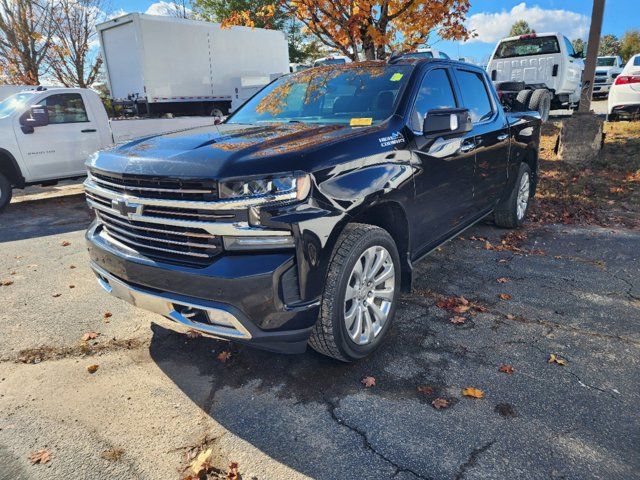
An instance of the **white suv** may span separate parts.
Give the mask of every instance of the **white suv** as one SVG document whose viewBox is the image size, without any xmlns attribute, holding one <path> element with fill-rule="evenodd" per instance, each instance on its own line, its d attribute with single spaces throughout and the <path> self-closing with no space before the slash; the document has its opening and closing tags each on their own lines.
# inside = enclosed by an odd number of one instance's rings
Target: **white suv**
<svg viewBox="0 0 640 480">
<path fill-rule="evenodd" d="M 581 80 L 584 64 L 581 51 L 576 53 L 569 39 L 560 33 L 543 33 L 541 34 L 530 34 L 505 38 L 498 43 L 487 66 L 487 71 L 494 83 L 508 83 L 514 85 L 506 90 L 515 90 L 516 84 L 528 89 L 545 89 L 549 91 L 551 96 L 551 108 L 569 108 L 579 102 L 581 87 Z"/>
</svg>

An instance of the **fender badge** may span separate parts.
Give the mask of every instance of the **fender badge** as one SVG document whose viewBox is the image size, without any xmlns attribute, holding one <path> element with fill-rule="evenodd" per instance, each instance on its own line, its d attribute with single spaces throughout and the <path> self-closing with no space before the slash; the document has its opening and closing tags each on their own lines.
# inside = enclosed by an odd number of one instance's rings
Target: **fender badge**
<svg viewBox="0 0 640 480">
<path fill-rule="evenodd" d="M 403 135 L 399 132 L 395 132 L 390 135 L 386 137 L 382 137 L 378 139 L 381 147 L 385 147 L 397 144 L 403 143 L 405 140 Z"/>
</svg>

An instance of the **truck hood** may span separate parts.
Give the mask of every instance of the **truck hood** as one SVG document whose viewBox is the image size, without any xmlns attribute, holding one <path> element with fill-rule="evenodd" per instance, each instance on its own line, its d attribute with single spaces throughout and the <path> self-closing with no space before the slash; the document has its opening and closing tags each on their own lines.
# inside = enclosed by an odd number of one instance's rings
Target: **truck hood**
<svg viewBox="0 0 640 480">
<path fill-rule="evenodd" d="M 309 156 L 316 158 L 319 149 L 380 130 L 381 126 L 358 128 L 342 125 L 316 125 L 299 123 L 250 125 L 230 124 L 202 127 L 185 131 L 139 139 L 98 154 L 88 161 L 89 168 L 120 174 L 155 176 L 167 176 L 177 178 L 201 178 L 216 179 L 285 172 L 310 169 L 314 162 L 309 162 Z"/>
</svg>

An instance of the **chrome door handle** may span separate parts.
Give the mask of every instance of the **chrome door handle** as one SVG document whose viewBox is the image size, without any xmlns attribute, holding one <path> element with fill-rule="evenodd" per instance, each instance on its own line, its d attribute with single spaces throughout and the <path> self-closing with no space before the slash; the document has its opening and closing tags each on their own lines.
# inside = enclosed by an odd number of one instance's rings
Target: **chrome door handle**
<svg viewBox="0 0 640 480">
<path fill-rule="evenodd" d="M 498 135 L 497 139 L 500 141 L 507 140 L 505 139 L 509 138 L 509 134 L 507 133 L 502 134 Z"/>
<path fill-rule="evenodd" d="M 475 144 L 473 143 L 466 143 L 462 145 L 461 144 L 460 151 L 462 152 L 466 152 L 464 153 L 471 151 L 475 148 Z"/>
</svg>

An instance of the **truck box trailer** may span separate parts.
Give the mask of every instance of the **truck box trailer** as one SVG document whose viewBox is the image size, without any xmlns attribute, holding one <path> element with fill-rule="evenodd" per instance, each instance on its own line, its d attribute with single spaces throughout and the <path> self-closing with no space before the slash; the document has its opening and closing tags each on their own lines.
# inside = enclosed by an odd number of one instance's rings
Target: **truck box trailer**
<svg viewBox="0 0 640 480">
<path fill-rule="evenodd" d="M 97 29 L 112 99 L 115 103 L 134 105 L 138 113 L 157 114 L 167 113 L 209 115 L 218 110 L 227 115 L 234 101 L 234 106 L 255 91 L 256 79 L 263 85 L 289 71 L 288 45 L 283 31 L 242 27 L 223 28 L 217 23 L 132 13 L 98 24 Z M 249 82 L 253 88 L 243 88 Z"/>
</svg>

